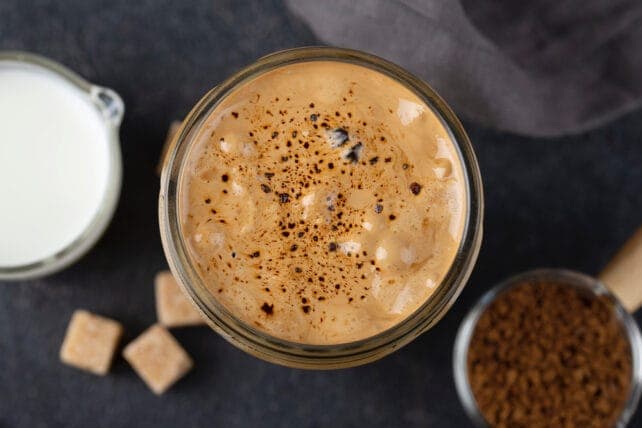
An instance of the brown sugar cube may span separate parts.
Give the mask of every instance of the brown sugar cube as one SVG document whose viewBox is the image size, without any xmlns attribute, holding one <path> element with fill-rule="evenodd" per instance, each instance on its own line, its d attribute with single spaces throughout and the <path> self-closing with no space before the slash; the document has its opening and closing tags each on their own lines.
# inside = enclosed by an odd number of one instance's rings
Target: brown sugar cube
<svg viewBox="0 0 642 428">
<path fill-rule="evenodd" d="M 156 168 L 156 172 L 158 176 L 160 176 L 168 153 L 169 153 L 173 142 L 174 137 L 182 124 L 182 122 L 177 120 L 172 121 L 168 130 L 158 163 Z"/>
<path fill-rule="evenodd" d="M 160 395 L 189 371 L 193 365 L 191 358 L 171 334 L 161 325 L 155 324 L 126 346 L 123 352 L 124 357 L 155 394 Z"/>
<path fill-rule="evenodd" d="M 66 333 L 60 352 L 60 358 L 62 362 L 98 375 L 105 375 L 109 370 L 117 346 L 123 331 L 121 324 L 113 320 L 93 314 L 84 310 L 76 310 L 73 314 Z"/>
<path fill-rule="evenodd" d="M 166 327 L 175 327 L 204 324 L 203 318 L 186 296 L 170 271 L 162 271 L 157 274 L 155 280 L 156 309 L 158 321 Z"/>
</svg>

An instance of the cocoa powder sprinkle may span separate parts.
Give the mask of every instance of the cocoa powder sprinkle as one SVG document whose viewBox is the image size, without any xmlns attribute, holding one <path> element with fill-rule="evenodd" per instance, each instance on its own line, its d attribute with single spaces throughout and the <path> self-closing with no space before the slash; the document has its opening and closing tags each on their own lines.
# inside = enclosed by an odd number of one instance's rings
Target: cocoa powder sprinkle
<svg viewBox="0 0 642 428">
<path fill-rule="evenodd" d="M 419 183 L 415 182 L 414 182 L 410 184 L 410 188 L 411 192 L 415 195 L 418 195 L 420 192 L 422 188 L 422 187 Z"/>
<path fill-rule="evenodd" d="M 272 315 L 274 311 L 274 306 L 273 304 L 269 304 L 266 302 L 265 301 L 261 307 L 261 310 L 267 314 L 265 315 Z"/>
</svg>

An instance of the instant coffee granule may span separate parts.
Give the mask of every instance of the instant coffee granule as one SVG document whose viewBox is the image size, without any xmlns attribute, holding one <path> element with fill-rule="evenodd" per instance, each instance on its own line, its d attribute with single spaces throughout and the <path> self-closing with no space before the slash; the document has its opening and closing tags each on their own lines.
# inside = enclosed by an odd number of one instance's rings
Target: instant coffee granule
<svg viewBox="0 0 642 428">
<path fill-rule="evenodd" d="M 499 295 L 479 318 L 470 343 L 467 362 L 470 385 L 479 409 L 488 423 L 496 427 L 613 427 L 623 410 L 630 391 L 632 367 L 630 344 L 616 316 L 612 302 L 606 296 L 596 297 L 573 286 L 553 283 L 524 283 L 513 287 Z"/>
</svg>

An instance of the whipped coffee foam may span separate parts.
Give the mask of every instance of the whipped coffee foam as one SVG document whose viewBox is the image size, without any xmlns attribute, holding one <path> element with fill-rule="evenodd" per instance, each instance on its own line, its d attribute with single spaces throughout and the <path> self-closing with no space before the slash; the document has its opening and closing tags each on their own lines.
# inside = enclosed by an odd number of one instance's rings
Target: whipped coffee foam
<svg viewBox="0 0 642 428">
<path fill-rule="evenodd" d="M 209 115 L 189 153 L 181 174 L 179 214 L 191 257 L 212 294 L 237 318 L 276 337 L 301 343 L 318 344 L 343 343 L 366 338 L 398 324 L 428 300 L 450 268 L 462 238 L 466 212 L 466 186 L 457 151 L 441 120 L 418 96 L 392 78 L 362 66 L 334 61 L 314 61 L 282 66 L 257 76 L 233 90 Z"/>
</svg>

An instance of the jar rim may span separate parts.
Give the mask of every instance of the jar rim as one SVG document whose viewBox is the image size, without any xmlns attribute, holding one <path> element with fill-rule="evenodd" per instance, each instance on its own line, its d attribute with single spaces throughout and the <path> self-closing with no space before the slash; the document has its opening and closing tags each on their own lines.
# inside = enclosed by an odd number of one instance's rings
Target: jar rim
<svg viewBox="0 0 642 428">
<path fill-rule="evenodd" d="M 500 296 L 512 288 L 529 281 L 555 280 L 590 292 L 596 296 L 605 296 L 613 305 L 615 314 L 630 344 L 632 361 L 630 393 L 617 423 L 617 427 L 625 427 L 636 410 L 642 391 L 642 338 L 639 327 L 633 317 L 622 305 L 609 289 L 597 279 L 583 273 L 565 269 L 547 268 L 538 268 L 515 275 L 503 280 L 485 293 L 470 310 L 460 325 L 455 341 L 453 355 L 453 372 L 457 393 L 467 415 L 476 426 L 487 427 L 488 425 L 477 405 L 468 376 L 468 349 L 478 321 L 487 308 Z"/>
<path fill-rule="evenodd" d="M 112 219 L 119 199 L 122 181 L 122 161 L 120 149 L 119 129 L 124 113 L 124 104 L 120 96 L 114 91 L 108 88 L 92 84 L 73 71 L 59 63 L 37 54 L 14 50 L 0 50 L 0 63 L 8 63 L 27 68 L 34 68 L 59 78 L 78 91 L 79 96 L 85 97 L 89 103 L 97 109 L 104 123 L 107 135 L 109 161 L 107 183 L 103 196 L 91 220 L 82 232 L 65 247 L 53 254 L 35 262 L 13 266 L 0 266 L 0 280 L 24 280 L 38 278 L 58 272 L 74 263 L 88 252 L 101 237 Z"/>
<path fill-rule="evenodd" d="M 437 322 L 453 304 L 469 276 L 476 260 L 481 242 L 483 209 L 483 195 L 480 171 L 472 146 L 460 122 L 448 106 L 430 86 L 397 65 L 370 54 L 349 49 L 325 47 L 304 47 L 273 53 L 242 69 L 208 92 L 189 113 L 176 135 L 162 172 L 159 202 L 159 220 L 163 245 L 168 262 L 179 283 L 211 327 L 234 345 L 260 358 L 283 365 L 306 368 L 333 368 L 360 365 L 377 359 L 404 345 Z M 416 311 L 392 327 L 377 334 L 357 341 L 335 344 L 310 344 L 291 342 L 261 331 L 238 319 L 212 296 L 191 263 L 186 245 L 180 232 L 177 201 L 182 165 L 194 136 L 205 118 L 237 86 L 260 74 L 289 64 L 322 60 L 353 63 L 379 72 L 392 78 L 414 92 L 438 117 L 449 134 L 459 157 L 466 188 L 466 218 L 459 247 L 448 272 L 435 291 Z"/>
</svg>

